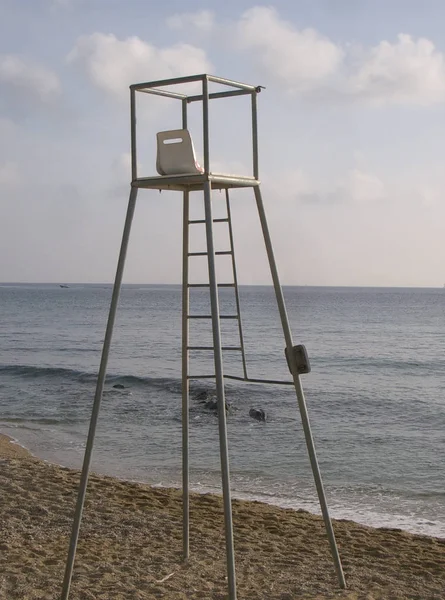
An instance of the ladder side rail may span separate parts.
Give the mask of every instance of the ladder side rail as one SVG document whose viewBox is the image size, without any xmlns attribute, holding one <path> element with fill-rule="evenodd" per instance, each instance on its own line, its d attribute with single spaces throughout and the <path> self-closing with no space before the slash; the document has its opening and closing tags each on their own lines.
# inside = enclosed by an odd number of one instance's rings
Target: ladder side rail
<svg viewBox="0 0 445 600">
<path fill-rule="evenodd" d="M 213 236 L 212 208 L 211 201 L 211 184 L 208 180 L 204 185 L 204 206 L 205 210 L 209 281 L 212 322 L 214 357 L 216 384 L 221 467 L 223 496 L 227 567 L 229 600 L 236 600 L 237 596 L 232 514 L 228 449 L 223 368 L 223 361 L 221 343 L 218 290 L 215 262 L 215 256 Z M 207 92 L 206 86 L 202 85 L 206 94 Z"/>
<path fill-rule="evenodd" d="M 189 260 L 188 256 L 189 245 L 190 196 L 188 191 L 183 191 L 183 246 L 182 269 L 182 380 L 182 473 L 183 545 L 183 561 L 187 560 L 189 556 L 189 535 L 190 503 L 189 484 L 190 479 L 189 458 L 189 353 L 188 349 L 189 341 L 189 321 L 190 293 L 188 284 L 189 278 Z M 182 99 L 182 128 L 187 130 L 188 118 L 188 110 L 187 99 Z"/>
<path fill-rule="evenodd" d="M 240 298 L 239 293 L 235 253 L 233 233 L 231 212 L 229 194 L 228 188 L 226 188 L 225 193 L 226 205 L 228 221 L 229 238 L 230 242 L 231 258 L 234 281 L 234 289 L 235 293 L 236 309 L 238 316 L 238 327 L 241 350 L 242 354 L 241 353 L 244 378 L 248 379 L 247 365 L 242 324 L 241 317 Z"/>
<path fill-rule="evenodd" d="M 189 274 L 189 259 L 188 255 L 189 245 L 189 192 L 183 192 L 183 246 L 182 269 L 182 498 L 183 520 L 183 560 L 189 559 L 189 519 L 190 509 L 189 504 L 190 500 L 189 491 L 189 376 L 189 317 L 190 296 L 188 284 Z"/>
</svg>

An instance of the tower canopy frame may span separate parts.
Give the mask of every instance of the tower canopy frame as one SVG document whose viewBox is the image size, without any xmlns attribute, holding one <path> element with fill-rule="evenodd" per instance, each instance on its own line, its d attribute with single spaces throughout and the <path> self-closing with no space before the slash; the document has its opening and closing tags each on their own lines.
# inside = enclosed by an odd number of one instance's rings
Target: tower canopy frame
<svg viewBox="0 0 445 600">
<path fill-rule="evenodd" d="M 258 137 L 257 96 L 264 86 L 254 86 L 227 79 L 205 74 L 134 84 L 130 86 L 131 151 L 131 164 L 132 186 L 140 188 L 164 190 L 193 191 L 202 191 L 205 182 L 210 181 L 212 189 L 224 189 L 246 187 L 253 187 L 259 184 Z M 164 97 L 181 101 L 181 108 L 182 128 L 187 130 L 188 122 L 188 107 L 191 103 L 202 102 L 202 123 L 203 173 L 199 174 L 184 174 L 164 176 L 139 176 L 137 144 L 138 137 L 136 93 L 141 93 Z M 209 117 L 210 100 L 234 97 L 238 96 L 250 96 L 251 146 L 251 156 L 252 166 L 250 175 L 238 175 L 215 173 L 211 171 Z M 183 86 L 188 84 L 198 84 L 193 87 L 194 92 L 200 88 L 202 93 L 185 94 L 169 89 L 174 86 Z M 217 84 L 223 87 L 222 91 L 210 92 L 209 84 Z"/>
</svg>

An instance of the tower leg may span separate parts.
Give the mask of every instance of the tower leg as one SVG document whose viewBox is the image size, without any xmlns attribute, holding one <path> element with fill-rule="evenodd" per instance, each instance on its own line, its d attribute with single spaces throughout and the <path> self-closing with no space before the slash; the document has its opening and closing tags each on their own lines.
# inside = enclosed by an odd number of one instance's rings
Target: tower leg
<svg viewBox="0 0 445 600">
<path fill-rule="evenodd" d="M 292 368 L 292 374 L 302 422 L 306 443 L 321 509 L 339 584 L 341 588 L 347 588 L 330 516 L 318 462 L 302 385 L 294 363 L 290 360 Z M 292 356 L 293 342 L 283 294 L 280 283 L 272 245 L 260 189 L 259 186 L 254 188 L 255 197 L 264 238 L 268 258 L 280 316 L 287 349 L 288 357 Z"/>
<path fill-rule="evenodd" d="M 189 341 L 189 324 L 188 320 L 189 310 L 189 295 L 188 280 L 189 262 L 188 258 L 189 246 L 189 192 L 183 192 L 183 259 L 182 282 L 182 472 L 183 516 L 183 559 L 187 560 L 189 556 L 189 381 L 188 377 L 189 373 L 189 353 L 188 349 Z"/>
<path fill-rule="evenodd" d="M 62 589 L 61 600 L 68 600 L 82 515 L 87 485 L 96 429 L 106 374 L 106 371 L 114 325 L 128 245 L 137 196 L 137 188 L 132 187 L 130 194 L 115 280 L 106 330 L 92 411 L 83 464 L 71 536 Z"/>
<path fill-rule="evenodd" d="M 219 305 L 215 263 L 215 254 L 213 238 L 213 222 L 211 200 L 211 183 L 207 181 L 204 185 L 204 200 L 208 262 L 213 339 L 217 401 L 222 479 L 226 548 L 229 595 L 229 600 L 236 600 L 236 580 L 234 554 L 232 514 L 230 484 L 226 418 L 225 407 L 225 398 L 221 341 Z"/>
</svg>

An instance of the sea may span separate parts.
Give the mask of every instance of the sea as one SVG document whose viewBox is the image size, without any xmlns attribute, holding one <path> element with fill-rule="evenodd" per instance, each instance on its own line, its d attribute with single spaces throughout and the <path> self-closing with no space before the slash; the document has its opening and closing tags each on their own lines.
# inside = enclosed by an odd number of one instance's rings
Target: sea
<svg viewBox="0 0 445 600">
<path fill-rule="evenodd" d="M 405 288 L 283 287 L 295 344 L 305 344 L 312 370 L 301 378 L 331 516 L 377 527 L 391 527 L 445 539 L 445 289 Z M 0 284 L 0 430 L 45 460 L 74 468 L 81 468 L 112 289 L 111 285 Z M 124 285 L 121 293 L 92 460 L 92 471 L 158 486 L 181 486 L 181 286 L 170 285 Z M 228 438 L 232 496 L 257 500 L 284 507 L 320 512 L 293 386 L 226 380 Z M 284 353 L 284 342 L 273 287 L 240 286 L 241 314 L 249 378 L 291 381 Z M 190 472 L 193 491 L 221 493 L 221 481 L 217 415 L 202 402 L 214 394 L 214 379 L 192 379 L 190 386 Z M 190 351 L 190 374 L 194 376 L 214 374 L 211 351 Z M 211 322 L 204 319 L 190 320 L 190 345 L 211 345 Z M 209 313 L 208 289 L 191 289 L 191 314 Z M 224 351 L 224 373 L 242 376 L 240 352 Z M 237 321 L 222 320 L 223 345 L 238 345 Z M 234 312 L 233 289 L 220 290 L 221 314 Z M 263 423 L 249 417 L 250 408 L 263 408 L 267 417 Z"/>
</svg>

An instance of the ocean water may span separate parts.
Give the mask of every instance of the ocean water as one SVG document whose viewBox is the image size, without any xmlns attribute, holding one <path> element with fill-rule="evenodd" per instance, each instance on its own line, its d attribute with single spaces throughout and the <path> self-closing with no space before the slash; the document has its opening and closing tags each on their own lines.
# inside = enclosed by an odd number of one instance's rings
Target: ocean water
<svg viewBox="0 0 445 600">
<path fill-rule="evenodd" d="M 313 371 L 302 378 L 323 480 L 332 516 L 372 525 L 397 527 L 413 532 L 445 537 L 445 289 L 284 287 L 284 292 L 295 342 L 306 344 Z M 54 285 L 4 285 L 0 285 L 0 431 L 12 436 L 42 458 L 75 468 L 81 467 L 111 293 L 110 285 L 74 285 L 64 289 Z M 126 286 L 122 289 L 95 445 L 92 467 L 94 471 L 158 485 L 179 486 L 181 482 L 181 290 L 179 286 Z M 227 381 L 226 393 L 229 404 L 228 429 L 232 490 L 235 497 L 257 499 L 287 507 L 319 510 L 293 387 Z M 290 380 L 274 294 L 271 287 L 241 287 L 242 318 L 250 377 Z M 191 483 L 194 491 L 221 491 L 217 417 L 199 402 L 200 391 L 213 392 L 213 381 L 191 381 L 190 433 L 191 437 Z M 191 344 L 211 344 L 211 327 L 208 321 L 191 321 Z M 214 372 L 210 353 L 192 353 L 191 373 L 196 375 Z M 208 290 L 191 290 L 191 307 L 196 314 L 209 311 Z M 224 354 L 225 373 L 242 375 L 238 353 Z M 223 323 L 223 343 L 236 344 L 236 325 L 228 320 Z M 233 311 L 233 290 L 221 290 L 221 313 Z M 248 416 L 251 407 L 263 408 L 267 414 L 266 424 L 254 421 Z M 125 389 L 112 388 L 119 382 Z"/>
</svg>

